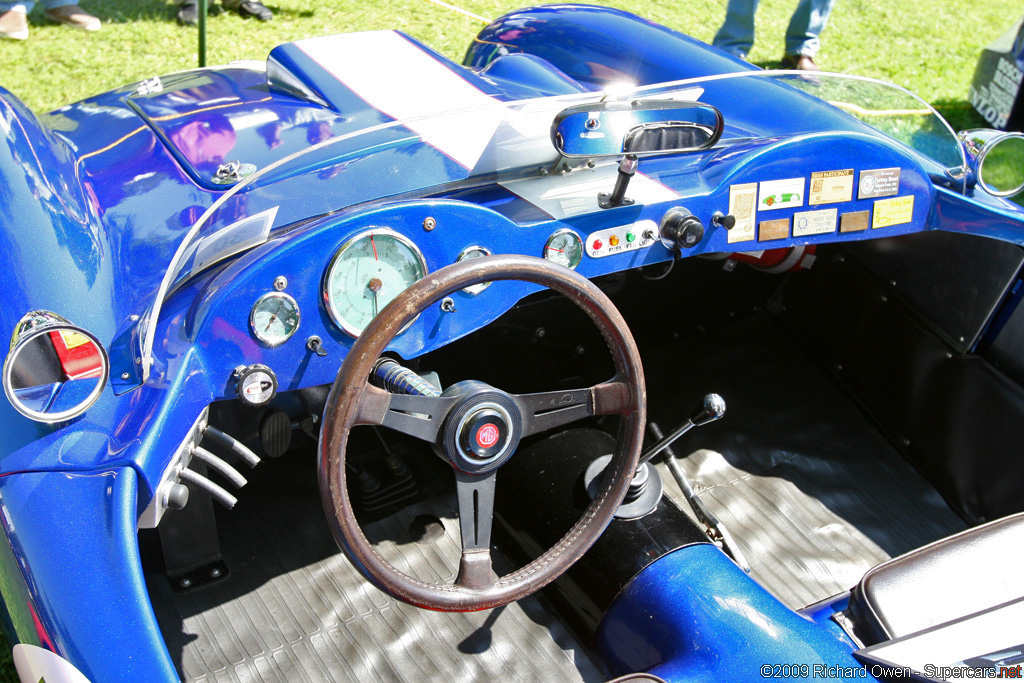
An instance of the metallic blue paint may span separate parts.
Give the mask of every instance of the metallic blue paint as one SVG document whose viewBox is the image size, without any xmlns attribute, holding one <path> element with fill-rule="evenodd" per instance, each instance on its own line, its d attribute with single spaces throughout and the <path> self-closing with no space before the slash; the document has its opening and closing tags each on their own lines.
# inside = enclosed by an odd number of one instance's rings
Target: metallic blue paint
<svg viewBox="0 0 1024 683">
<path fill-rule="evenodd" d="M 559 4 L 519 10 L 495 20 L 481 31 L 468 50 L 463 64 L 481 69 L 503 55 L 523 52 L 542 58 L 578 83 L 598 88 L 614 82 L 627 81 L 642 85 L 755 69 L 753 65 L 709 47 L 700 41 L 622 10 L 584 5 Z"/>
<path fill-rule="evenodd" d="M 14 641 L 51 644 L 94 680 L 177 680 L 145 596 L 134 526 L 189 426 L 210 402 L 234 397 L 230 372 L 240 364 L 263 363 L 275 369 L 283 392 L 331 382 L 352 341 L 331 323 L 320 300 L 323 273 L 331 254 L 349 237 L 370 227 L 387 227 L 410 237 L 423 250 L 430 272 L 452 262 L 465 247 L 479 244 L 494 253 L 541 254 L 547 235 L 567 227 L 582 235 L 647 219 L 656 224 L 672 206 L 683 205 L 701 217 L 728 210 L 730 185 L 809 175 L 822 170 L 900 167 L 902 194 L 915 197 L 911 222 L 885 229 L 735 245 L 715 226 L 686 255 L 854 240 L 934 229 L 964 231 L 1024 244 L 1022 211 L 1007 201 L 950 192 L 941 165 L 881 137 L 851 117 L 790 87 L 753 78 L 729 78 L 701 84 L 704 102 L 725 103 L 728 145 L 702 154 L 643 160 L 640 172 L 679 194 L 679 199 L 556 219 L 499 184 L 496 173 L 473 173 L 403 126 L 393 126 L 305 155 L 231 198 L 211 220 L 211 230 L 260 211 L 279 208 L 269 242 L 189 278 L 170 296 L 157 323 L 154 374 L 145 386 L 106 391 L 86 415 L 57 426 L 34 424 L 0 401 L 0 492 L 10 553 L 0 552 L 0 579 Z M 160 91 L 141 95 L 128 86 L 38 117 L 0 89 L 0 252 L 7 265 L 7 295 L 0 313 L 0 334 L 8 334 L 25 310 L 49 308 L 95 334 L 111 352 L 112 376 L 135 375 L 137 320 L 152 303 L 162 275 L 189 228 L 225 191 L 210 181 L 220 162 L 231 157 L 264 168 L 323 139 L 391 121 L 291 44 L 274 49 L 264 70 L 235 66 L 167 76 Z M 781 606 L 716 551 L 704 545 L 675 552 L 643 571 L 614 605 L 602 627 L 601 642 L 622 669 L 649 666 L 677 680 L 755 677 L 754 662 L 813 661 L 858 666 L 833 623 L 808 621 Z M 409 40 L 483 93 L 502 101 L 587 91 L 626 76 L 640 84 L 758 70 L 687 37 L 615 9 L 562 5 L 515 12 L 487 27 L 467 53 L 468 71 Z M 407 357 L 418 356 L 471 333 L 498 317 L 536 288 L 522 283 L 496 283 L 478 296 L 456 295 L 457 314 L 430 310 L 395 340 L 391 349 Z M 304 315 L 297 336 L 277 348 L 265 348 L 248 329 L 249 307 L 283 274 Z M 599 259 L 584 257 L 578 271 L 590 278 L 672 259 L 672 254 L 661 245 Z M 329 355 L 321 359 L 304 348 L 308 336 L 319 335 Z M 869 210 L 873 200 L 853 200 L 842 211 Z M 39 630 L 21 606 L 28 600 L 39 617 Z M 793 210 L 777 210 L 772 218 L 790 218 Z M 436 218 L 437 228 L 424 230 L 426 217 Z M 753 643 L 770 649 L 754 657 Z"/>
<path fill-rule="evenodd" d="M 625 587 L 607 611 L 599 627 L 595 641 L 615 672 L 649 671 L 672 683 L 704 681 L 763 681 L 762 667 L 776 665 L 823 667 L 823 675 L 785 676 L 829 680 L 860 678 L 874 679 L 851 654 L 856 647 L 848 638 L 790 610 L 734 564 L 723 552 L 708 543 L 679 549 L 650 564 Z"/>
<path fill-rule="evenodd" d="M 35 639 L 19 633 L 27 642 L 46 644 L 77 667 L 92 681 L 174 681 L 178 679 L 155 619 L 143 579 L 136 535 L 136 477 L 130 469 L 118 469 L 87 474 L 23 473 L 0 478 L 1 521 L 26 587 L 30 610 L 39 622 Z M 5 566 L 2 586 L 4 602 L 9 605 L 25 599 L 25 592 L 15 582 L 14 567 Z"/>
</svg>

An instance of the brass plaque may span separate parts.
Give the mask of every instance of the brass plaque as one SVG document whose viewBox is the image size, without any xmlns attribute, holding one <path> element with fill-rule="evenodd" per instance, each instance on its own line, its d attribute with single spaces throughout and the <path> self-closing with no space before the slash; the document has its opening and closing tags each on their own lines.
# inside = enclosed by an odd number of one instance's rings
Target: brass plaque
<svg viewBox="0 0 1024 683">
<path fill-rule="evenodd" d="M 901 168 L 895 167 L 886 169 L 865 170 L 861 172 L 858 190 L 858 199 L 884 197 L 897 195 L 899 191 Z"/>
<path fill-rule="evenodd" d="M 785 239 L 789 237 L 789 219 L 786 218 L 763 221 L 759 224 L 759 232 L 758 237 L 759 241 Z"/>
<path fill-rule="evenodd" d="M 795 213 L 793 217 L 794 225 L 793 234 L 794 238 L 835 232 L 838 216 L 838 208 Z"/>
<path fill-rule="evenodd" d="M 870 210 L 861 211 L 842 214 L 840 222 L 840 232 L 843 233 L 863 231 L 869 227 L 870 221 Z"/>
<path fill-rule="evenodd" d="M 735 225 L 727 234 L 727 242 L 732 243 L 754 240 L 757 205 L 757 183 L 730 185 L 729 213 L 735 217 Z"/>
<path fill-rule="evenodd" d="M 874 201 L 874 213 L 872 227 L 874 229 L 912 222 L 914 203 L 914 195 L 909 195 Z"/>
<path fill-rule="evenodd" d="M 811 186 L 808 205 L 816 205 L 852 201 L 854 173 L 853 169 L 817 172 L 811 173 Z"/>
</svg>

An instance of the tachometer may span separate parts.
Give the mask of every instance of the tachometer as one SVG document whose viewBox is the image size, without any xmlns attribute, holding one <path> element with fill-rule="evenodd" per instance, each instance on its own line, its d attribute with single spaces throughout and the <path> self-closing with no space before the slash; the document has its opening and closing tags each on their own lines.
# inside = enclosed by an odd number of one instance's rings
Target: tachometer
<svg viewBox="0 0 1024 683">
<path fill-rule="evenodd" d="M 326 272 L 323 287 L 324 302 L 329 315 L 340 328 L 352 336 L 358 336 L 377 313 L 407 287 L 424 276 L 427 271 L 423 255 L 409 239 L 388 229 L 375 229 L 360 234 L 343 244 L 333 258 Z"/>
</svg>

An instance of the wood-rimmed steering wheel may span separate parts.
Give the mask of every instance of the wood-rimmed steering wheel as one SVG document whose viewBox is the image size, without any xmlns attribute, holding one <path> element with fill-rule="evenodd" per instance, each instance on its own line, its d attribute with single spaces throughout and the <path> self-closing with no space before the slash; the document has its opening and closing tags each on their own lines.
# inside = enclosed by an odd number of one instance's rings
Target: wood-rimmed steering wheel
<svg viewBox="0 0 1024 683">
<path fill-rule="evenodd" d="M 443 611 L 472 611 L 497 607 L 530 595 L 558 577 L 590 548 L 614 516 L 634 474 L 642 445 L 646 403 L 644 377 L 638 349 L 622 316 L 603 292 L 580 274 L 542 259 L 511 255 L 494 255 L 458 262 L 430 274 L 408 287 L 377 315 L 356 340 L 338 372 L 325 408 L 319 447 L 319 476 L 322 502 L 336 540 L 357 569 L 373 584 L 396 599 L 421 607 Z M 437 397 L 390 393 L 367 382 L 373 367 L 392 339 L 412 320 L 434 302 L 474 284 L 500 280 L 521 280 L 541 285 L 564 294 L 585 311 L 604 336 L 617 372 L 611 380 L 585 389 L 514 395 L 478 382 L 459 382 Z M 386 561 L 367 540 L 357 522 L 347 488 L 345 460 L 350 429 L 356 425 L 380 425 L 427 441 L 439 447 L 455 471 L 463 554 L 454 584 L 428 583 L 402 573 Z M 494 577 L 490 553 L 490 537 L 496 472 L 514 453 L 520 439 L 593 415 L 621 414 L 617 447 L 597 493 L 578 521 L 556 544 L 525 566 L 502 577 Z"/>
</svg>

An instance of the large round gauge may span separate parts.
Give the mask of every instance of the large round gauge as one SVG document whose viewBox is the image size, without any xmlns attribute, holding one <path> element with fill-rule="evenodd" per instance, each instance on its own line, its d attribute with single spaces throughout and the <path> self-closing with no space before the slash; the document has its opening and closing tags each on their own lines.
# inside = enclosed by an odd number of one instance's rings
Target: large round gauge
<svg viewBox="0 0 1024 683">
<path fill-rule="evenodd" d="M 358 336 L 374 317 L 403 290 L 426 274 L 425 260 L 414 244 L 405 237 L 387 229 L 377 229 L 362 233 L 343 244 L 331 261 L 325 275 L 323 293 L 326 309 L 336 324 L 349 335 Z"/>
<path fill-rule="evenodd" d="M 270 346 L 276 346 L 288 340 L 298 329 L 300 322 L 300 314 L 298 305 L 292 297 L 280 292 L 270 292 L 260 297 L 252 307 L 250 315 L 250 324 L 253 334 L 261 341 Z"/>
<path fill-rule="evenodd" d="M 583 252 L 583 246 L 581 238 L 573 231 L 569 229 L 562 229 L 551 234 L 544 246 L 543 257 L 548 260 L 571 269 L 575 269 L 581 261 Z"/>
<path fill-rule="evenodd" d="M 492 255 L 489 250 L 480 246 L 471 246 L 463 250 L 456 259 L 456 263 L 471 259 Z M 482 282 L 465 288 L 461 291 L 471 295 L 475 295 L 486 289 L 492 283 L 488 282 Z"/>
</svg>

